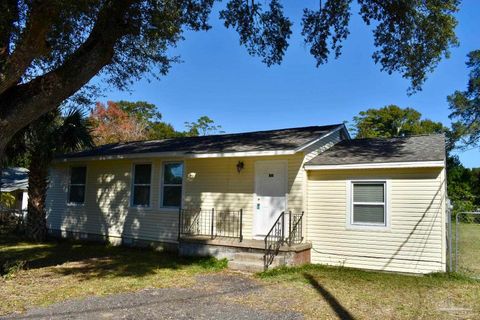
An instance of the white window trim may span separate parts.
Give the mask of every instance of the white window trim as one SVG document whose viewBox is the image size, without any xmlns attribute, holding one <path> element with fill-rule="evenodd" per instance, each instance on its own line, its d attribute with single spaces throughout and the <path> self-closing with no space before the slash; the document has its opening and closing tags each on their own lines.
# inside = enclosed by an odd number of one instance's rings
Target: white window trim
<svg viewBox="0 0 480 320">
<path fill-rule="evenodd" d="M 73 165 L 69 167 L 68 174 L 68 189 L 67 200 L 67 206 L 74 207 L 81 207 L 85 205 L 87 194 L 87 189 L 88 173 L 88 169 L 86 165 Z M 72 168 L 76 168 L 78 167 L 85 167 L 85 183 L 83 184 L 72 184 L 71 181 Z M 84 186 L 84 197 L 83 202 L 71 202 L 70 199 L 71 186 Z"/>
<path fill-rule="evenodd" d="M 359 179 L 355 180 L 346 180 L 347 200 L 347 206 L 346 229 L 353 230 L 378 231 L 390 231 L 391 214 L 390 205 L 390 184 L 388 180 L 384 179 L 376 179 L 372 180 L 368 179 Z M 384 184 L 384 206 L 385 224 L 365 223 L 354 223 L 353 220 L 354 211 L 353 208 L 354 203 L 353 198 L 353 185 L 356 184 Z M 379 202 L 355 202 L 355 204 L 374 205 L 379 205 Z"/>
<path fill-rule="evenodd" d="M 139 209 L 151 209 L 152 207 L 152 189 L 153 176 L 154 168 L 153 163 L 149 162 L 134 162 L 133 164 L 132 162 L 131 177 L 131 182 L 130 203 L 130 208 Z M 134 202 L 134 187 L 136 186 L 148 186 L 150 187 L 149 198 L 149 204 L 147 205 L 134 205 L 133 200 Z M 135 184 L 135 167 L 138 165 L 151 165 L 150 180 L 150 184 Z"/>
<path fill-rule="evenodd" d="M 159 204 L 160 209 L 164 210 L 173 211 L 177 211 L 181 208 L 183 207 L 184 201 L 184 189 L 185 173 L 186 171 L 185 166 L 185 162 L 182 160 L 177 161 L 173 160 L 169 161 L 162 161 L 160 173 L 161 177 L 161 181 L 159 193 L 160 193 L 159 198 L 160 199 Z M 180 184 L 165 184 L 164 179 L 164 175 L 165 165 L 168 164 L 175 164 L 177 163 L 181 163 L 183 167 L 182 170 L 182 183 Z M 163 191 L 165 186 L 180 186 L 181 188 L 181 198 L 180 205 L 179 207 L 173 206 L 164 206 L 163 203 L 164 193 Z"/>
</svg>

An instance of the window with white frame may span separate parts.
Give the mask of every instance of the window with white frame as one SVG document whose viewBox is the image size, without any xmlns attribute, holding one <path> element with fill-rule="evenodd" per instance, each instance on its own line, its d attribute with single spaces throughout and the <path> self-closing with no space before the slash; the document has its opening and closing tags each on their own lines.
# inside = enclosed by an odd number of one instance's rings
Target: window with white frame
<svg viewBox="0 0 480 320">
<path fill-rule="evenodd" d="M 72 204 L 83 204 L 85 201 L 86 177 L 86 166 L 77 166 L 70 168 L 69 192 L 68 198 L 68 202 Z"/>
<path fill-rule="evenodd" d="M 182 195 L 183 173 L 183 162 L 167 162 L 163 164 L 162 191 L 162 196 L 161 194 L 162 202 L 162 206 L 165 207 L 179 208 L 181 205 Z"/>
<path fill-rule="evenodd" d="M 386 181 L 364 182 L 359 181 L 357 182 L 352 182 L 351 189 L 351 212 L 350 223 L 354 225 L 381 226 L 387 226 L 386 186 Z"/>
<path fill-rule="evenodd" d="M 150 206 L 151 176 L 151 172 L 152 168 L 151 164 L 135 164 L 133 170 L 133 185 L 132 202 L 132 206 L 146 207 Z"/>
</svg>

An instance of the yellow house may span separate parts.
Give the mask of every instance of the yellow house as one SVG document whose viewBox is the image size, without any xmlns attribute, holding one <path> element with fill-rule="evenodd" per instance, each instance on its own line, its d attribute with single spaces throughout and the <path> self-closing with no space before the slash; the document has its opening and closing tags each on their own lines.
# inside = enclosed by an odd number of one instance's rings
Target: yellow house
<svg viewBox="0 0 480 320">
<path fill-rule="evenodd" d="M 390 271 L 420 273 L 445 271 L 446 264 L 445 197 L 445 148 L 443 135 L 417 136 L 404 138 L 352 140 L 343 124 L 264 131 L 113 144 L 59 157 L 51 169 L 50 184 L 47 199 L 49 232 L 55 236 L 105 240 L 128 245 L 151 245 L 177 251 L 183 255 L 209 255 L 229 259 L 231 268 L 253 271 L 285 264 L 290 265 L 311 262 Z"/>
</svg>

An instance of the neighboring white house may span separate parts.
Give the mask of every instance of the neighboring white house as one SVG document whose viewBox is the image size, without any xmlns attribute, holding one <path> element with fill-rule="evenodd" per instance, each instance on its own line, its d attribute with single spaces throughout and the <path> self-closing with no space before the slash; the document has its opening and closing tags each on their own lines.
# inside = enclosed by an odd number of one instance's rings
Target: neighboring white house
<svg viewBox="0 0 480 320">
<path fill-rule="evenodd" d="M 8 193 L 15 197 L 15 202 L 13 208 L 21 210 L 27 210 L 28 202 L 28 169 L 24 168 L 16 167 L 6 168 L 1 170 L 0 189 L 0 193 Z"/>
<path fill-rule="evenodd" d="M 113 144 L 59 157 L 51 168 L 50 185 L 47 199 L 49 231 L 52 235 L 102 239 L 127 244 L 155 244 L 170 249 L 177 249 L 183 254 L 207 254 L 230 258 L 232 267 L 249 270 L 248 261 L 262 260 L 260 265 L 296 264 L 310 262 L 389 271 L 419 273 L 446 271 L 445 164 L 445 147 L 443 135 L 430 135 L 391 139 L 374 139 L 352 140 L 343 124 L 265 131 Z"/>
</svg>

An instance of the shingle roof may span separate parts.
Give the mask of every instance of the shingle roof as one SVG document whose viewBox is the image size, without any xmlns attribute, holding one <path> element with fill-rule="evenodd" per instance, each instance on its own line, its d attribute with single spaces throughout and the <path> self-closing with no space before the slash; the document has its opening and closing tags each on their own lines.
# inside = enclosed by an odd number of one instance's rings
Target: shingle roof
<svg viewBox="0 0 480 320">
<path fill-rule="evenodd" d="M 443 134 L 435 134 L 431 135 L 424 135 L 384 139 L 378 138 L 345 140 L 337 144 L 319 155 L 307 163 L 307 165 L 332 165 L 355 164 L 373 163 L 396 162 L 435 161 L 443 161 L 445 158 L 445 138 Z"/>
<path fill-rule="evenodd" d="M 1 192 L 9 192 L 17 190 L 28 190 L 28 169 L 17 167 L 13 168 L 6 168 L 1 170 L 0 189 Z"/>
<path fill-rule="evenodd" d="M 243 133 L 215 135 L 194 137 L 187 137 L 159 140 L 141 141 L 103 145 L 93 149 L 61 156 L 58 158 L 75 158 L 132 154 L 175 152 L 189 154 L 237 152 L 263 151 L 289 150 L 298 148 L 313 140 L 318 138 L 343 125 L 341 124 L 317 126 L 284 129 Z"/>
</svg>

